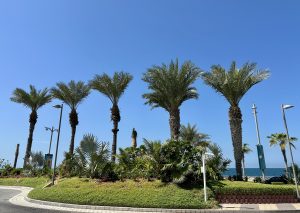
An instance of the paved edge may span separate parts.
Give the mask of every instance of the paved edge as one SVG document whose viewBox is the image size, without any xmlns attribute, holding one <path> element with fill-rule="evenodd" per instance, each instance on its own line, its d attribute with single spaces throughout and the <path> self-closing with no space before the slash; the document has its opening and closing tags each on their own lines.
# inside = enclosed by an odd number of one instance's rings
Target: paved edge
<svg viewBox="0 0 300 213">
<path fill-rule="evenodd" d="M 199 213 L 212 212 L 216 213 L 220 212 L 234 212 L 238 211 L 249 212 L 282 212 L 282 210 L 268 210 L 270 211 L 262 210 L 246 210 L 238 208 L 234 209 L 234 207 L 227 207 L 218 209 L 173 209 L 151 208 L 144 208 L 124 207 L 102 206 L 85 205 L 62 203 L 45 201 L 28 198 L 28 193 L 34 189 L 30 187 L 8 186 L 0 186 L 0 189 L 4 189 L 15 190 L 21 191 L 21 193 L 9 199 L 9 202 L 15 205 L 44 209 L 59 210 L 77 212 L 84 212 L 85 210 L 91 212 L 109 212 L 113 211 L 120 212 L 130 212 L 128 213 L 137 212 L 143 212 L 154 213 L 158 212 L 181 213 Z M 299 210 L 284 210 L 284 212 L 300 212 Z M 236 204 L 231 204 L 233 206 Z"/>
</svg>

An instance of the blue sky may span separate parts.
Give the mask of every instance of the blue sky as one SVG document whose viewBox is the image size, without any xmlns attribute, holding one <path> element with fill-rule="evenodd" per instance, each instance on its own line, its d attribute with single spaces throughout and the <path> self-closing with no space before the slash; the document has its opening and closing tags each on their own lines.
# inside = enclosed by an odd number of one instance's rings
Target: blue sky
<svg viewBox="0 0 300 213">
<path fill-rule="evenodd" d="M 9 98 L 16 87 L 27 89 L 30 83 L 38 88 L 51 87 L 58 81 L 82 80 L 87 82 L 96 74 L 106 73 L 111 74 L 115 71 L 123 70 L 131 73 L 135 77 L 120 101 L 121 118 L 119 136 L 119 147 L 130 146 L 132 127 L 138 130 L 138 144 L 142 144 L 142 138 L 165 141 L 169 136 L 168 113 L 161 109 L 152 109 L 145 105 L 141 95 L 147 91 L 147 86 L 141 79 L 143 73 L 154 64 L 169 63 L 171 59 L 178 58 L 181 62 L 190 59 L 203 70 L 208 71 L 213 63 L 228 67 L 232 60 L 236 60 L 239 66 L 248 61 L 257 63 L 259 68 L 268 68 L 272 74 L 268 80 L 252 88 L 240 103 L 243 114 L 243 134 L 244 142 L 249 143 L 254 151 L 246 157 L 247 167 L 258 167 L 255 145 L 257 141 L 251 105 L 257 104 L 262 140 L 265 150 L 267 167 L 283 167 L 283 159 L 278 147 L 270 148 L 266 137 L 272 133 L 284 131 L 280 107 L 282 103 L 295 104 L 296 108 L 289 110 L 287 116 L 291 136 L 300 137 L 299 63 L 300 37 L 300 1 L 261 0 L 242 1 L 219 1 L 215 0 L 203 1 L 156 0 L 148 1 L 143 0 L 75 1 L 11 1 L 0 1 L 0 64 L 1 79 L 0 90 L 0 132 L 0 157 L 13 162 L 16 143 L 20 143 L 19 165 L 21 165 L 26 146 L 29 125 L 28 120 L 30 111 L 22 106 L 11 102 Z M 233 159 L 231 140 L 228 119 L 228 103 L 200 80 L 195 83 L 200 95 L 199 99 L 185 102 L 181 108 L 181 124 L 196 124 L 200 131 L 211 135 L 212 140 L 221 146 L 226 157 Z M 94 133 L 100 140 L 112 142 L 110 114 L 111 104 L 107 98 L 97 92 L 93 92 L 79 108 L 79 123 L 76 136 L 76 146 L 85 133 Z M 38 112 L 39 116 L 34 135 L 33 150 L 47 152 L 50 135 L 44 130 L 45 126 L 58 125 L 59 112 L 51 106 L 60 102 L 54 100 L 52 104 L 47 105 Z M 65 107 L 62 126 L 59 160 L 63 158 L 63 151 L 68 150 L 71 132 L 68 120 L 69 109 Z M 300 144 L 294 153 L 296 162 L 300 164 Z"/>
</svg>

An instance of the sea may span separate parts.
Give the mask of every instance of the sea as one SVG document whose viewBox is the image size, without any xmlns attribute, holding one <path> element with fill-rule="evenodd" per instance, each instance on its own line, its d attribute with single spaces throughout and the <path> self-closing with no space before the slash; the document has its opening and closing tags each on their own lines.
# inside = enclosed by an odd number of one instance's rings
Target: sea
<svg viewBox="0 0 300 213">
<path fill-rule="evenodd" d="M 284 168 L 267 168 L 265 171 L 265 176 L 268 177 L 280 176 L 284 174 L 285 170 Z M 259 168 L 245 168 L 245 175 L 249 177 L 253 177 L 262 176 L 261 172 Z M 236 175 L 236 173 L 235 168 L 230 168 L 222 174 L 224 175 L 222 176 L 226 177 Z"/>
</svg>

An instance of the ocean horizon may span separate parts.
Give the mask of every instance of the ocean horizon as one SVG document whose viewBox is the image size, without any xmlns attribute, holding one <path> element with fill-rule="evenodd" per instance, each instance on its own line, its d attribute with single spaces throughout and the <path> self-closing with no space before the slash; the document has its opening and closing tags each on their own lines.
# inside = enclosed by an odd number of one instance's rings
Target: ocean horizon
<svg viewBox="0 0 300 213">
<path fill-rule="evenodd" d="M 285 173 L 285 169 L 283 168 L 267 168 L 265 171 L 265 176 L 268 177 L 280 176 L 284 174 Z M 249 177 L 253 177 L 262 176 L 261 172 L 259 168 L 245 168 L 245 175 Z M 224 175 L 222 176 L 226 177 L 236 175 L 236 173 L 235 168 L 230 168 L 222 174 Z"/>
</svg>

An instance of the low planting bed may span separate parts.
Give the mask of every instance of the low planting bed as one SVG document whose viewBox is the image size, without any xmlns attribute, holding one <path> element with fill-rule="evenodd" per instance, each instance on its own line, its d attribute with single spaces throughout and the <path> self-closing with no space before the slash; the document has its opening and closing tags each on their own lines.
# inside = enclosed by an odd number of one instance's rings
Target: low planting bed
<svg viewBox="0 0 300 213">
<path fill-rule="evenodd" d="M 294 203 L 298 201 L 296 196 L 295 187 L 294 185 L 290 185 L 284 184 L 283 185 L 254 183 L 250 182 L 243 182 L 233 181 L 235 182 L 227 181 L 223 181 L 217 186 L 213 186 L 216 195 L 216 199 L 221 203 Z"/>
<path fill-rule="evenodd" d="M 4 178 L 0 178 L 0 185 L 9 186 L 23 186 L 35 188 L 38 187 L 42 187 L 49 182 L 49 179 L 45 177 L 2 177 Z"/>
<path fill-rule="evenodd" d="M 204 199 L 203 188 L 196 188 L 188 189 L 182 188 L 174 184 L 165 184 L 158 181 L 137 181 L 129 180 L 125 181 L 109 182 L 96 183 L 94 180 L 83 178 L 69 178 L 60 180 L 57 185 L 47 188 L 38 187 L 29 193 L 29 197 L 33 199 L 65 203 L 80 204 L 106 206 L 135 207 L 152 208 L 165 208 L 188 209 L 202 209 L 217 208 L 217 201 L 215 201 L 213 193 L 209 190 L 209 201 L 205 204 Z"/>
</svg>

